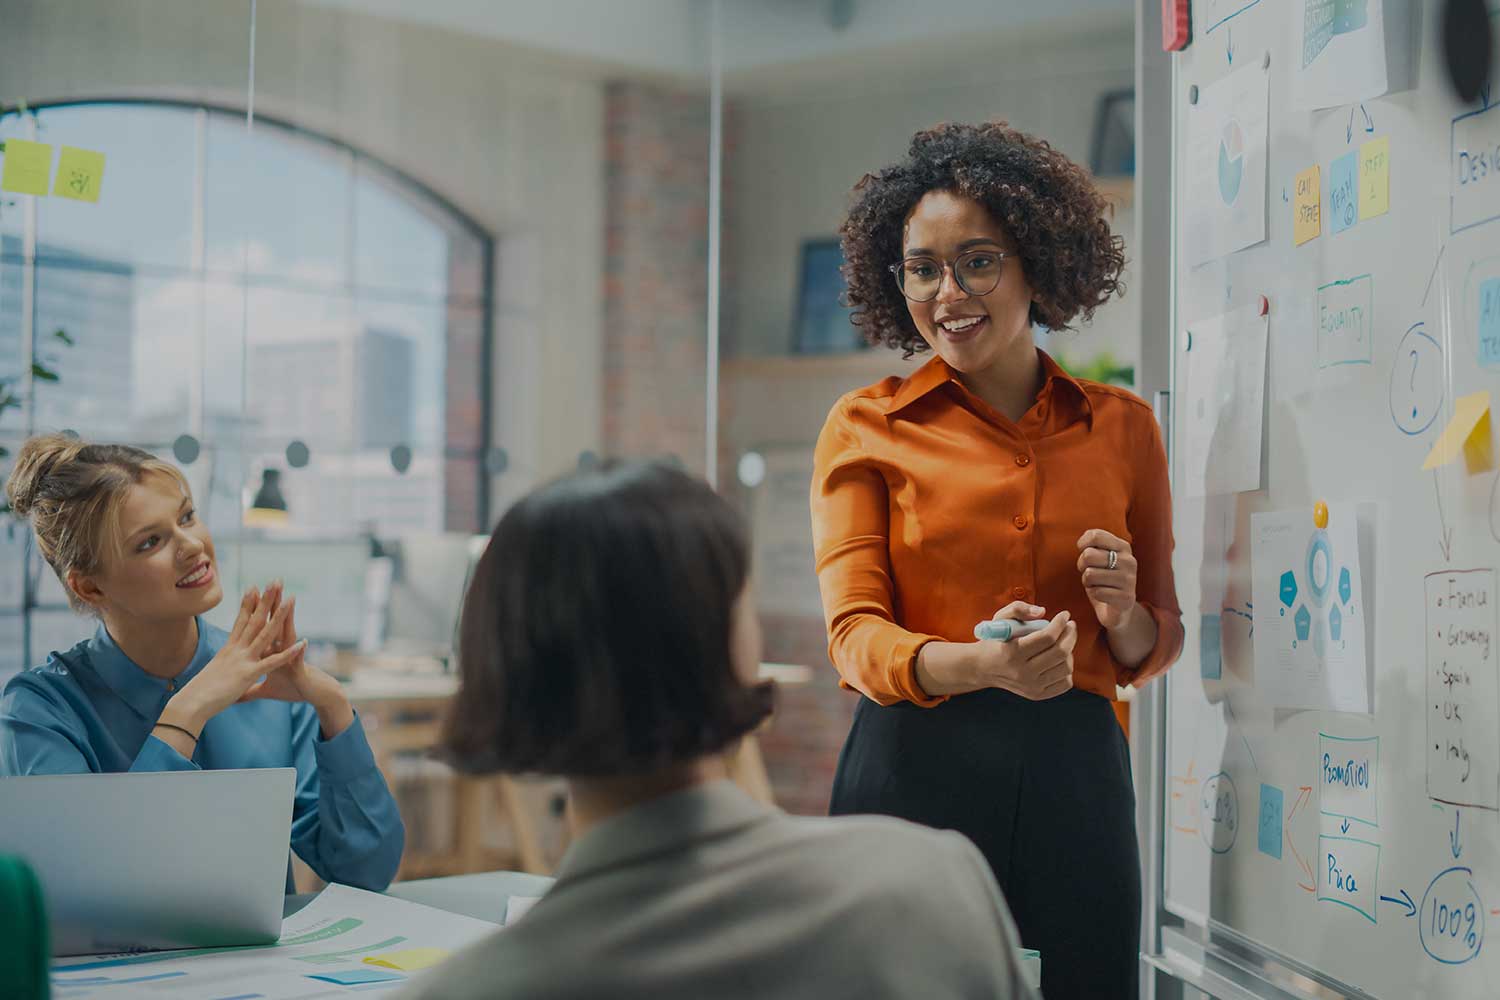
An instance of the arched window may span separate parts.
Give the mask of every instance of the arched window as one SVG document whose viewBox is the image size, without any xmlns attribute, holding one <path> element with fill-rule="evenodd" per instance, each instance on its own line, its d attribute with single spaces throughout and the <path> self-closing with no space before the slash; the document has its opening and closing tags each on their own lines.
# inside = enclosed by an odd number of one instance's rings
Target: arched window
<svg viewBox="0 0 1500 1000">
<path fill-rule="evenodd" d="M 476 531 L 487 528 L 488 357 L 492 244 L 487 234 L 438 195 L 356 149 L 259 116 L 248 129 L 243 112 L 182 103 L 128 101 L 49 105 L 0 115 L 0 141 L 19 138 L 104 152 L 107 156 L 99 203 L 0 194 L 0 380 L 9 380 L 23 404 L 0 413 L 0 445 L 11 450 L 33 430 L 71 429 L 88 438 L 134 443 L 178 460 L 193 481 L 200 508 L 221 544 L 243 531 L 243 514 L 269 469 L 277 472 L 292 526 L 308 534 Z M 21 586 L 17 539 L 0 530 L 0 650 L 19 650 L 17 616 L 31 619 L 30 651 L 46 653 L 49 616 L 62 595 L 46 581 Z M 18 616 L 27 589 L 35 612 Z"/>
</svg>

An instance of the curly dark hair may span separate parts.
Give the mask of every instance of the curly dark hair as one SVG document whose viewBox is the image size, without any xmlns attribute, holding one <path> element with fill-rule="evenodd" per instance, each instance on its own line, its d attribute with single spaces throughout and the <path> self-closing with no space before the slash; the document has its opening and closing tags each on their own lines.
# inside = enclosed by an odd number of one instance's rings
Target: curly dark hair
<svg viewBox="0 0 1500 1000">
<path fill-rule="evenodd" d="M 901 259 L 904 224 L 920 199 L 930 191 L 948 191 L 981 203 L 1016 242 L 1024 272 L 1038 299 L 1031 305 L 1030 320 L 1051 329 L 1066 329 L 1078 314 L 1090 320 L 1095 309 L 1124 288 L 1118 277 L 1124 264 L 1123 239 L 1113 234 L 1106 216 L 1108 205 L 1085 170 L 1042 141 L 999 122 L 974 125 L 947 123 L 914 134 L 905 160 L 864 177 L 854 186 L 853 203 L 840 230 L 852 320 L 871 343 L 904 349 L 906 357 L 928 349 L 887 266 Z"/>
</svg>

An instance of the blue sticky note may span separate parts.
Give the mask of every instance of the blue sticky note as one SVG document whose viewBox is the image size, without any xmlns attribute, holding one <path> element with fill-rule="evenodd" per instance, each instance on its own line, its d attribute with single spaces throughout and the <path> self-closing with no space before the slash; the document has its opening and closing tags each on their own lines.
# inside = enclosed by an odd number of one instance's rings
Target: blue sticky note
<svg viewBox="0 0 1500 1000">
<path fill-rule="evenodd" d="M 314 974 L 307 977 L 312 979 L 340 985 L 358 985 L 402 980 L 406 977 L 394 972 L 373 968 L 365 968 L 334 972 Z"/>
<path fill-rule="evenodd" d="M 1479 364 L 1487 366 L 1500 366 L 1500 278 L 1488 278 L 1480 284 L 1478 298 L 1478 322 L 1477 337 L 1479 348 Z"/>
<path fill-rule="evenodd" d="M 1283 830 L 1283 791 L 1278 787 L 1261 783 L 1260 790 L 1259 823 L 1258 828 L 1258 845 L 1261 852 L 1279 860 L 1282 856 Z"/>
<path fill-rule="evenodd" d="M 1200 671 L 1203 679 L 1220 679 L 1222 674 L 1221 627 L 1221 616 L 1217 615 L 1202 615 L 1200 626 Z"/>
<path fill-rule="evenodd" d="M 1333 161 L 1330 168 L 1330 178 L 1328 188 L 1328 210 L 1326 214 L 1330 222 L 1330 232 L 1336 234 L 1351 228 L 1358 221 L 1358 158 L 1355 150 Z"/>
</svg>

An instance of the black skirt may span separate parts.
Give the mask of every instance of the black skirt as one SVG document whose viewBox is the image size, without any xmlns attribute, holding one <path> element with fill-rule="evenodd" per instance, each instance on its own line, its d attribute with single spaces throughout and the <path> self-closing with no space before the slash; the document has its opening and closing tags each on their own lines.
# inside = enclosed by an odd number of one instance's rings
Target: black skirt
<svg viewBox="0 0 1500 1000">
<path fill-rule="evenodd" d="M 904 703 L 883 707 L 862 697 L 837 767 L 830 814 L 884 814 L 966 834 L 985 855 L 1005 895 L 1025 946 L 1041 952 L 1045 1000 L 1132 1000 L 1138 996 L 1141 881 L 1128 746 L 1108 700 L 1079 690 L 1037 703 L 997 689 L 959 695 L 932 709 Z"/>
</svg>

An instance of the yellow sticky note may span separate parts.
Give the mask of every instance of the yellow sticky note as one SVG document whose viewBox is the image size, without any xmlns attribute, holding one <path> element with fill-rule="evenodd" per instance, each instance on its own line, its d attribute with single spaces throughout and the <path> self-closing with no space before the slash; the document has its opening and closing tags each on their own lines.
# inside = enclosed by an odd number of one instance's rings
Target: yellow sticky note
<svg viewBox="0 0 1500 1000">
<path fill-rule="evenodd" d="M 365 957 L 364 964 L 408 972 L 424 969 L 443 961 L 451 955 L 450 951 L 440 948 L 420 947 Z"/>
<path fill-rule="evenodd" d="M 1366 142 L 1361 146 L 1359 158 L 1359 218 L 1363 220 L 1384 214 L 1389 210 L 1389 183 L 1390 161 L 1389 137 L 1383 137 Z"/>
<path fill-rule="evenodd" d="M 89 202 L 98 202 L 105 164 L 104 153 L 62 145 L 58 168 L 52 192 L 54 196 Z"/>
<path fill-rule="evenodd" d="M 3 170 L 0 174 L 0 190 L 33 195 L 46 195 L 51 173 L 52 145 L 18 139 L 6 139 L 3 157 Z"/>
<path fill-rule="evenodd" d="M 1294 243 L 1299 246 L 1319 236 L 1321 231 L 1320 167 L 1315 165 L 1299 173 L 1295 180 L 1295 197 L 1293 201 L 1294 225 Z"/>
<path fill-rule="evenodd" d="M 1422 468 L 1427 471 L 1450 463 L 1463 453 L 1469 473 L 1474 474 L 1493 468 L 1491 424 L 1489 413 L 1490 396 L 1488 391 L 1481 391 L 1456 399 L 1454 416 L 1447 425 L 1427 456 Z"/>
</svg>

